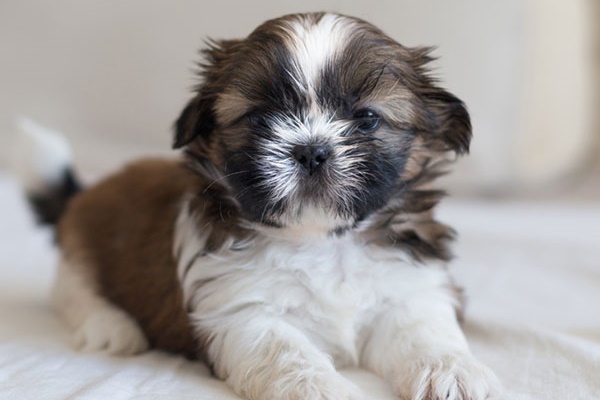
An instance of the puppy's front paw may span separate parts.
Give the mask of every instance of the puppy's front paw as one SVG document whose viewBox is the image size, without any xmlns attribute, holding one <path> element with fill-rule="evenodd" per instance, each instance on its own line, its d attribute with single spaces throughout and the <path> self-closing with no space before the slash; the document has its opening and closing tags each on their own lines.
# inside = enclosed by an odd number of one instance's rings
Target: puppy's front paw
<svg viewBox="0 0 600 400">
<path fill-rule="evenodd" d="M 480 400 L 493 399 L 500 390 L 500 384 L 493 372 L 470 355 L 460 354 L 462 355 L 449 355 L 436 358 L 424 358 L 413 361 L 406 360 L 407 365 L 402 371 L 402 376 L 398 377 L 396 388 L 403 400 Z"/>
<path fill-rule="evenodd" d="M 110 309 L 105 309 L 90 315 L 74 333 L 74 344 L 79 350 L 87 352 L 103 352 L 114 355 L 132 355 L 140 353 L 148 348 L 148 343 L 143 333 L 135 321 L 128 315 L 120 310 Z"/>
</svg>

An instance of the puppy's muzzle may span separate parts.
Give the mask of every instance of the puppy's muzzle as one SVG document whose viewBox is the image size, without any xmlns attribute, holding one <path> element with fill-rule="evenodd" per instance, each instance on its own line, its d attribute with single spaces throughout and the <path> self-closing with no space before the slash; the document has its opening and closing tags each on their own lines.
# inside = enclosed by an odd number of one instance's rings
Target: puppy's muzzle
<svg viewBox="0 0 600 400">
<path fill-rule="evenodd" d="M 329 159 L 331 152 L 329 147 L 324 145 L 297 145 L 292 149 L 292 154 L 294 158 L 301 167 L 303 171 L 309 175 L 312 175 L 318 172 Z"/>
</svg>

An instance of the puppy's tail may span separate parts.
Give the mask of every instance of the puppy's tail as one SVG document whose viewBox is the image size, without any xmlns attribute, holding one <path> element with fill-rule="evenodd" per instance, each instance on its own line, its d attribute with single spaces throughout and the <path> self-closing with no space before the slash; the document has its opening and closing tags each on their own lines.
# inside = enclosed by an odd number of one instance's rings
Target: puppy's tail
<svg viewBox="0 0 600 400">
<path fill-rule="evenodd" d="M 39 223 L 56 225 L 63 213 L 70 198 L 82 189 L 73 171 L 71 150 L 68 141 L 62 134 L 42 126 L 27 118 L 20 118 L 17 123 L 21 133 L 18 138 L 18 151 L 16 151 L 15 164 L 16 171 L 24 187 L 27 198 L 36 215 Z"/>
</svg>

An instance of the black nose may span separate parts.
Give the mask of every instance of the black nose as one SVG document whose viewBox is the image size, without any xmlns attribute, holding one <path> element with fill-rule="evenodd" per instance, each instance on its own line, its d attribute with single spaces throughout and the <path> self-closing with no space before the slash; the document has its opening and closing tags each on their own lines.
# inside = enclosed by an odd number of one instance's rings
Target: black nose
<svg viewBox="0 0 600 400">
<path fill-rule="evenodd" d="M 326 161 L 330 157 L 330 152 L 328 146 L 312 145 L 296 145 L 292 151 L 293 156 L 297 161 L 306 171 L 310 175 L 314 174 Z"/>
</svg>

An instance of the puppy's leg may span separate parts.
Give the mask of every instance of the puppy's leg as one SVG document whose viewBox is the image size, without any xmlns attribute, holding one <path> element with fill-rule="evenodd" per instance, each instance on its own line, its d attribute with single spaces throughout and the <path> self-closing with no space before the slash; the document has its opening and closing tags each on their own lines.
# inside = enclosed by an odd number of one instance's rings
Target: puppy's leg
<svg viewBox="0 0 600 400">
<path fill-rule="evenodd" d="M 361 355 L 363 365 L 391 382 L 402 399 L 411 400 L 482 400 L 490 398 L 499 390 L 499 384 L 493 372 L 474 358 L 470 352 L 467 343 L 456 318 L 452 299 L 447 290 L 441 287 L 417 294 L 381 313 L 372 324 Z"/>
<path fill-rule="evenodd" d="M 250 310 L 246 307 L 242 311 L 233 313 L 225 317 L 212 318 L 208 320 L 199 315 L 192 316 L 207 344 L 207 354 L 217 376 L 225 381 L 240 395 L 251 400 L 354 400 L 365 399 L 360 390 L 337 372 L 330 358 L 316 347 L 301 331 L 277 316 L 267 314 L 259 309 Z"/>
<path fill-rule="evenodd" d="M 60 263 L 53 292 L 53 300 L 56 307 L 73 331 L 74 345 L 82 351 L 103 352 L 116 355 L 132 355 L 142 352 L 148 348 L 147 340 L 137 323 L 124 311 L 120 309 L 99 295 L 90 270 L 82 263 L 73 263 L 63 258 Z"/>
</svg>

